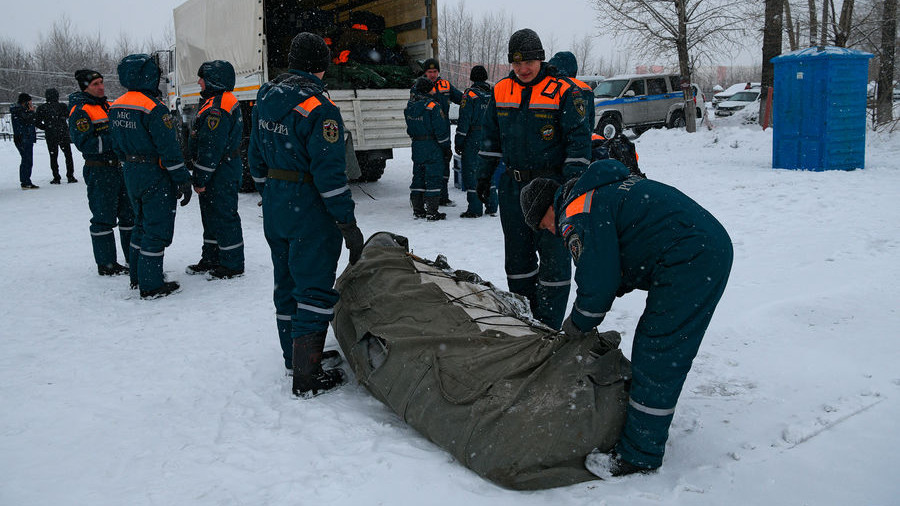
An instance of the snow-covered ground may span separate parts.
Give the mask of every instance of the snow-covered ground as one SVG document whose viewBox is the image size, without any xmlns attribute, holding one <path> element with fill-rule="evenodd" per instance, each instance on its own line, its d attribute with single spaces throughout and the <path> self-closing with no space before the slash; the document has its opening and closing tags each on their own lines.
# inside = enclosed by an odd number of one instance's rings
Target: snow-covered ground
<svg viewBox="0 0 900 506">
<path fill-rule="evenodd" d="M 240 196 L 248 272 L 239 279 L 212 282 L 182 272 L 200 258 L 201 228 L 197 202 L 178 210 L 174 243 L 166 252 L 165 269 L 184 289 L 169 298 L 143 302 L 128 287 L 127 277 L 97 277 L 88 232 L 89 213 L 83 183 L 52 186 L 44 144 L 35 145 L 34 192 L 18 189 L 18 154 L 11 142 L 0 142 L 0 427 L 0 504 L 12 506 L 69 505 L 547 505 L 900 505 L 896 458 L 900 451 L 900 222 L 900 137 L 869 133 L 865 170 L 819 173 L 771 169 L 771 131 L 721 124 L 693 135 L 681 131 L 651 130 L 636 140 L 642 169 L 652 178 L 674 185 L 708 208 L 727 228 L 736 246 L 732 277 L 690 374 L 675 415 L 664 466 L 655 474 L 534 492 L 506 491 L 477 476 L 409 427 L 354 382 L 335 393 L 304 402 L 291 398 L 275 331 L 270 260 L 255 194 Z M 416 254 L 430 258 L 444 253 L 452 266 L 474 271 L 505 288 L 500 218 L 459 219 L 463 206 L 451 208 L 446 222 L 413 221 L 406 197 L 411 168 L 408 150 L 398 150 L 382 181 L 353 188 L 360 225 L 366 236 L 383 229 L 407 236 Z M 637 291 L 618 301 L 601 328 L 622 331 L 625 355 L 645 298 Z M 465 196 L 454 188 L 450 196 L 461 204 Z"/>
</svg>

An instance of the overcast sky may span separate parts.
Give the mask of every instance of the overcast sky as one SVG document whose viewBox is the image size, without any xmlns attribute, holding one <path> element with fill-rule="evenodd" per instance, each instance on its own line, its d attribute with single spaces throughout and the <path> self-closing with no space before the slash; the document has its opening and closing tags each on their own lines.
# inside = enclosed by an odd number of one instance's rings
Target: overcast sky
<svg viewBox="0 0 900 506">
<path fill-rule="evenodd" d="M 111 44 L 121 32 L 127 32 L 137 43 L 152 38 L 162 40 L 166 30 L 172 23 L 172 10 L 185 0 L 86 0 L 79 2 L 52 0 L 2 0 L 0 11 L 5 18 L 0 36 L 16 39 L 28 50 L 39 40 L 39 34 L 47 34 L 53 22 L 66 13 L 78 32 L 92 35 L 102 30 L 109 35 L 106 39 Z M 568 49 L 574 36 L 580 39 L 584 35 L 597 33 L 594 24 L 596 13 L 591 7 L 591 0 L 554 0 L 549 3 L 543 0 L 438 0 L 438 4 L 465 2 L 465 7 L 477 17 L 486 12 L 503 10 L 514 18 L 517 27 L 528 27 L 537 31 L 548 47 L 555 36 L 554 50 Z M 617 49 L 611 40 L 599 39 L 595 46 L 605 60 Z"/>
</svg>

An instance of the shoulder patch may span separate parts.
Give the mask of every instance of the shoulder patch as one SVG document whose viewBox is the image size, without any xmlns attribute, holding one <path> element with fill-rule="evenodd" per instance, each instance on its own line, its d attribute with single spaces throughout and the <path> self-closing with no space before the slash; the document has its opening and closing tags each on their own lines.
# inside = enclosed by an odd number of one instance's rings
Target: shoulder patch
<svg viewBox="0 0 900 506">
<path fill-rule="evenodd" d="M 212 114 L 212 111 L 209 112 L 211 113 L 206 116 L 206 128 L 209 128 L 211 130 L 215 130 L 219 125 L 222 120 L 222 116 L 218 114 Z"/>
<path fill-rule="evenodd" d="M 572 257 L 574 262 L 577 264 L 579 260 L 583 250 L 583 243 L 580 237 L 577 233 L 570 233 L 566 240 L 567 246 Z"/>
<path fill-rule="evenodd" d="M 171 129 L 174 127 L 175 121 L 171 114 L 167 113 L 162 116 L 162 120 L 164 124 L 167 128 Z"/>
<path fill-rule="evenodd" d="M 324 139 L 330 143 L 334 143 L 338 141 L 339 135 L 339 127 L 337 121 L 332 119 L 327 119 L 323 121 L 323 135 Z"/>
<path fill-rule="evenodd" d="M 585 106 L 585 102 L 583 97 L 576 97 L 573 102 L 575 107 L 576 112 L 582 117 L 584 117 L 586 112 Z"/>
<path fill-rule="evenodd" d="M 89 131 L 91 124 L 88 118 L 81 117 L 77 119 L 75 123 L 76 128 L 78 131 L 83 133 Z"/>
</svg>

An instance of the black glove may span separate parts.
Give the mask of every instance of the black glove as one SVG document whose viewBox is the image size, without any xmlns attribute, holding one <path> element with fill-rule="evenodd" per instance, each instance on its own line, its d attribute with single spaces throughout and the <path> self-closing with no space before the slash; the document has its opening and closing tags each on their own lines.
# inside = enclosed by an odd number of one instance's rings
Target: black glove
<svg viewBox="0 0 900 506">
<path fill-rule="evenodd" d="M 346 247 L 349 251 L 349 261 L 351 265 L 355 264 L 361 255 L 363 247 L 363 235 L 355 222 L 350 223 L 339 223 L 337 224 L 343 237 L 344 237 Z"/>
<path fill-rule="evenodd" d="M 186 206 L 190 202 L 192 195 L 192 185 L 190 181 L 187 181 L 178 185 L 177 184 L 177 189 L 176 198 L 181 199 L 180 206 Z"/>
<path fill-rule="evenodd" d="M 465 146 L 465 136 L 457 133 L 454 140 L 454 150 L 456 154 L 462 156 Z"/>
<path fill-rule="evenodd" d="M 449 146 L 443 150 L 443 156 L 445 165 L 449 165 L 452 159 L 453 155 L 451 148 Z"/>
<path fill-rule="evenodd" d="M 569 337 L 575 339 L 580 339 L 585 337 L 586 333 L 577 327 L 577 325 L 573 322 L 570 314 L 564 321 L 562 325 L 562 331 Z"/>
<path fill-rule="evenodd" d="M 485 205 L 489 204 L 490 196 L 491 183 L 489 179 L 478 179 L 476 186 L 476 192 L 479 199 Z"/>
</svg>

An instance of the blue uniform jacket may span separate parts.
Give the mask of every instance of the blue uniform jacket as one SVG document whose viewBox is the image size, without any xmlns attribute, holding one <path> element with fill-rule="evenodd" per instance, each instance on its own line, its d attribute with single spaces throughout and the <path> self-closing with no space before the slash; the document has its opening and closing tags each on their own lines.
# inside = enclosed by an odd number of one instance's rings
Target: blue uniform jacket
<svg viewBox="0 0 900 506">
<path fill-rule="evenodd" d="M 269 169 L 297 172 L 299 181 L 304 182 L 309 177 L 329 214 L 339 223 L 355 222 L 354 204 L 345 171 L 344 125 L 338 107 L 326 96 L 323 82 L 313 75 L 305 72 L 291 70 L 260 87 L 253 113 L 253 123 L 248 157 L 251 174 L 257 184 L 264 184 Z"/>
<path fill-rule="evenodd" d="M 587 330 L 600 323 L 616 298 L 635 289 L 648 290 L 653 286 L 654 277 L 663 269 L 689 264 L 696 252 L 704 249 L 731 248 L 730 238 L 720 223 L 705 209 L 677 189 L 662 183 L 631 175 L 624 165 L 614 160 L 601 160 L 593 163 L 581 177 L 561 187 L 556 196 L 554 207 L 557 218 L 557 233 L 564 238 L 576 266 L 577 295 L 571 319 L 581 329 Z M 684 279 L 683 283 L 691 283 L 692 279 Z"/>
<path fill-rule="evenodd" d="M 22 105 L 17 104 L 10 107 L 10 111 L 14 140 L 15 144 L 34 144 L 36 141 L 36 131 L 34 123 L 34 112 L 26 110 Z"/>
<path fill-rule="evenodd" d="M 594 94 L 590 86 L 576 78 L 577 72 L 577 60 L 574 54 L 568 51 L 561 51 L 554 55 L 547 63 L 557 68 L 556 76 L 566 79 L 581 90 L 584 101 L 584 106 L 590 129 L 593 131 L 595 120 Z"/>
<path fill-rule="evenodd" d="M 513 72 L 494 86 L 493 95 L 485 114 L 482 145 L 480 150 L 477 173 L 479 180 L 490 179 L 501 158 L 506 163 L 507 171 L 516 170 L 536 171 L 531 177 L 550 177 L 563 181 L 581 174 L 588 165 L 591 154 L 590 129 L 585 118 L 584 100 L 579 90 L 566 81 L 547 75 L 547 64 L 542 64 L 540 72 L 531 83 L 525 84 L 518 80 Z"/>
<path fill-rule="evenodd" d="M 412 140 L 412 161 L 417 164 L 436 163 L 442 163 L 444 151 L 450 150 L 449 121 L 434 96 L 413 92 L 404 111 L 408 134 Z"/>
<path fill-rule="evenodd" d="M 465 150 L 467 145 L 475 150 L 481 143 L 484 115 L 491 98 L 491 86 L 486 82 L 482 81 L 475 83 L 464 92 L 460 106 L 459 117 L 454 142 L 457 147 L 457 153 Z"/>
<path fill-rule="evenodd" d="M 243 133 L 243 121 L 238 100 L 232 93 L 227 91 L 217 93 L 206 99 L 193 123 L 188 143 L 194 169 L 192 181 L 193 186 L 200 188 L 206 187 L 212 177 L 240 180 L 242 169 L 240 150 Z"/>
<path fill-rule="evenodd" d="M 109 128 L 109 104 L 105 97 L 99 98 L 81 91 L 69 94 L 69 111 L 68 126 L 70 136 L 77 149 L 83 154 L 83 159 L 117 165 L 117 158 L 112 145 L 112 138 Z"/>
</svg>

